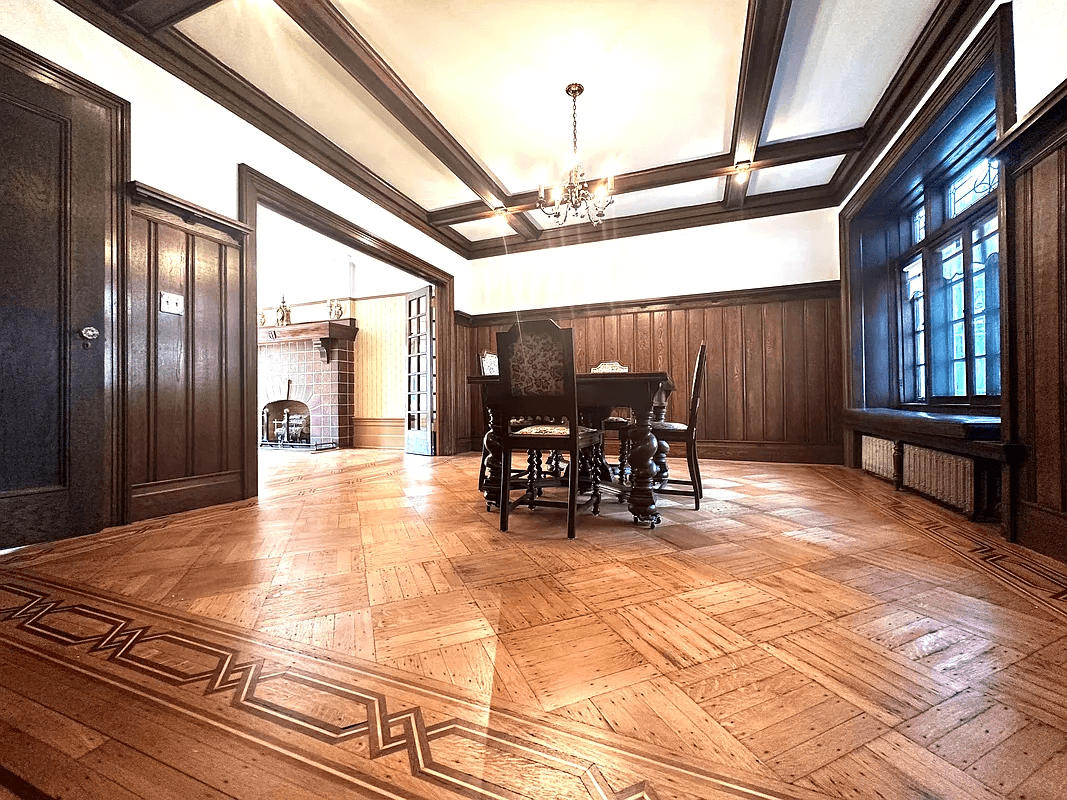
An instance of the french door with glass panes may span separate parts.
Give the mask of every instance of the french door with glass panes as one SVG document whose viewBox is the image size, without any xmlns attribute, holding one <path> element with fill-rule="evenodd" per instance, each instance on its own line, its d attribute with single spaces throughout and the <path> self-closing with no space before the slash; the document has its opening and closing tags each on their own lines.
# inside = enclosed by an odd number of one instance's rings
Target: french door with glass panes
<svg viewBox="0 0 1067 800">
<path fill-rule="evenodd" d="M 435 384 L 436 358 L 434 350 L 435 328 L 435 305 L 432 285 L 406 295 L 406 378 L 405 451 L 413 454 L 434 455 L 436 451 L 436 399 Z"/>
</svg>

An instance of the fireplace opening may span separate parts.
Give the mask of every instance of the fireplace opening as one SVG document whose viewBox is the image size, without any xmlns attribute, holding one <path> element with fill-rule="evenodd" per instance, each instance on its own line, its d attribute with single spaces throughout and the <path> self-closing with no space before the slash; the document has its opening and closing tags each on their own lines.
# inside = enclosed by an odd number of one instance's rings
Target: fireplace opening
<svg viewBox="0 0 1067 800">
<path fill-rule="evenodd" d="M 311 416 L 309 407 L 304 403 L 296 400 L 288 399 L 275 401 L 266 404 L 261 411 L 261 446 L 307 448 L 312 447 L 311 436 Z"/>
</svg>

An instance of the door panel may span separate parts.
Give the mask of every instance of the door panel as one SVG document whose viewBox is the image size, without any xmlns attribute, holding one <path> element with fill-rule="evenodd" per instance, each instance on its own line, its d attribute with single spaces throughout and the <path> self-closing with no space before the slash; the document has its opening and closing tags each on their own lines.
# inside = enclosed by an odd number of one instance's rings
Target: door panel
<svg viewBox="0 0 1067 800">
<path fill-rule="evenodd" d="M 433 287 L 428 286 L 406 296 L 406 349 L 405 356 L 406 382 L 405 451 L 412 454 L 431 455 L 436 454 L 434 377 L 435 373 Z"/>
<path fill-rule="evenodd" d="M 15 46 L 0 39 L 0 229 L 0 450 L 0 548 L 90 533 L 109 523 L 110 477 L 108 430 L 109 397 L 104 378 L 105 350 L 105 279 L 114 265 L 109 259 L 118 186 L 114 124 L 121 100 L 108 109 L 72 89 L 77 81 Z M 78 331 L 93 328 L 101 338 L 84 340 Z M 29 76 L 50 75 L 48 82 Z"/>
</svg>

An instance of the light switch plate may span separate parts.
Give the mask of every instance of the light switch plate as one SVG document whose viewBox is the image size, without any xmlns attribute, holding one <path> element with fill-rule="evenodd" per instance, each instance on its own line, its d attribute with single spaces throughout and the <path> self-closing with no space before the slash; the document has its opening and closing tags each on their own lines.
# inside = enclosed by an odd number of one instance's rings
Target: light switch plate
<svg viewBox="0 0 1067 800">
<path fill-rule="evenodd" d="M 184 296 L 162 291 L 159 294 L 159 309 L 161 313 L 165 313 L 179 315 L 184 315 Z"/>
</svg>

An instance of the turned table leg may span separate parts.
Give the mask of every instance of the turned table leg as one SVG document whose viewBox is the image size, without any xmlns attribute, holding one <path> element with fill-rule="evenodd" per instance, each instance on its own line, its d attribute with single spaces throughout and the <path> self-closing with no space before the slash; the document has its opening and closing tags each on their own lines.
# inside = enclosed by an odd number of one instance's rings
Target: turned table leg
<svg viewBox="0 0 1067 800">
<path fill-rule="evenodd" d="M 652 413 L 650 408 L 637 414 L 636 424 L 630 431 L 631 445 L 628 461 L 631 471 L 631 486 L 629 497 L 628 508 L 636 523 L 648 523 L 652 530 L 661 520 L 656 505 L 656 501 L 653 489 L 656 482 L 658 471 L 654 459 L 658 450 L 658 442 L 652 431 L 651 424 Z"/>
</svg>

